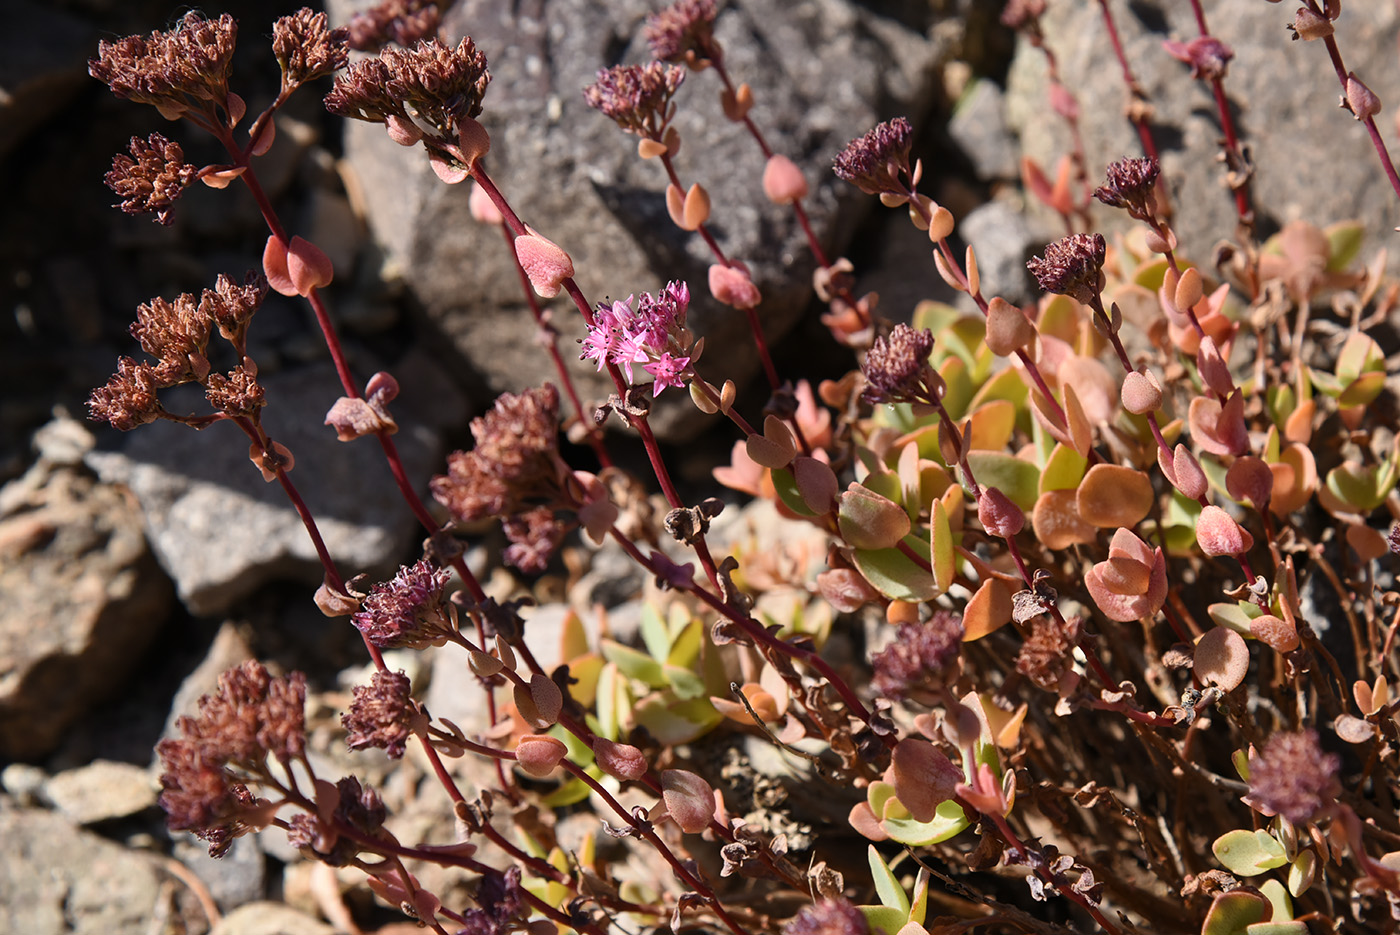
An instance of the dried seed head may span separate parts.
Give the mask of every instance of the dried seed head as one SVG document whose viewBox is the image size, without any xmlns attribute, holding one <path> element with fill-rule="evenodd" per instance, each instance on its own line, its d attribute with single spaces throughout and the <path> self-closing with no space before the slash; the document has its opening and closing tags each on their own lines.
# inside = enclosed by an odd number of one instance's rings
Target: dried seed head
<svg viewBox="0 0 1400 935">
<path fill-rule="evenodd" d="M 871 658 L 874 675 L 874 687 L 884 697 L 903 697 L 924 687 L 939 684 L 948 668 L 956 662 L 960 651 L 964 629 L 961 619 L 950 612 L 939 610 L 925 623 L 900 625 L 894 642 Z"/>
<path fill-rule="evenodd" d="M 915 329 L 901 323 L 895 326 L 888 336 L 876 339 L 861 366 L 867 385 L 862 398 L 871 403 L 923 402 L 931 404 L 941 399 L 944 383 L 929 361 L 934 342 L 933 333 L 927 329 Z"/>
<path fill-rule="evenodd" d="M 482 100 L 491 79 L 485 55 L 478 50 L 470 37 L 464 37 L 454 49 L 435 39 L 419 43 L 411 49 L 393 47 L 382 50 L 378 57 L 359 61 L 338 77 L 324 104 L 331 113 L 350 118 L 385 124 L 391 116 L 430 132 L 442 143 L 457 144 L 464 118 L 476 118 L 482 112 Z"/>
<path fill-rule="evenodd" d="M 282 83 L 284 91 L 332 73 L 345 67 L 348 56 L 348 28 L 329 29 L 327 14 L 304 8 L 293 14 L 278 19 L 273 26 L 273 52 L 282 70 Z"/>
<path fill-rule="evenodd" d="M 89 74 L 108 85 L 116 96 L 156 106 L 167 119 L 177 119 L 190 110 L 210 114 L 215 106 L 224 109 L 226 116 L 233 119 L 227 85 L 237 33 L 237 23 L 231 15 L 225 13 L 215 20 L 207 20 L 197 13 L 189 11 L 172 30 L 154 32 L 147 36 L 130 36 L 114 42 L 100 42 L 98 57 L 89 61 Z"/>
<path fill-rule="evenodd" d="M 852 903 L 843 897 L 824 899 L 804 907 L 783 926 L 783 935 L 869 935 L 870 927 L 865 915 Z"/>
<path fill-rule="evenodd" d="M 1160 165 L 1155 159 L 1143 157 L 1139 158 L 1127 158 L 1111 163 L 1106 169 L 1106 184 L 1096 189 L 1093 194 L 1101 202 L 1109 206 L 1127 210 L 1132 217 L 1139 220 L 1145 220 L 1153 216 L 1155 209 L 1155 185 L 1160 172 Z"/>
<path fill-rule="evenodd" d="M 353 750 L 374 747 L 384 749 L 391 758 L 403 757 L 407 740 L 412 732 L 411 720 L 418 714 L 418 709 L 411 696 L 409 679 L 404 673 L 374 672 L 370 686 L 358 686 L 353 689 L 353 700 L 347 712 L 342 715 L 341 723 L 348 733 L 347 744 Z"/>
<path fill-rule="evenodd" d="M 684 62 L 689 52 L 701 59 L 717 60 L 721 54 L 713 39 L 712 28 L 716 13 L 714 0 L 680 0 L 671 6 L 649 17 L 643 29 L 643 34 L 654 58 L 679 64 Z"/>
<path fill-rule="evenodd" d="M 653 140 L 661 140 L 675 111 L 672 98 L 686 76 L 683 68 L 658 62 L 645 65 L 623 65 L 598 71 L 595 82 L 584 89 L 585 102 L 611 119 L 626 132 L 634 133 Z"/>
<path fill-rule="evenodd" d="M 1046 292 L 1066 295 L 1086 305 L 1094 305 L 1098 300 L 1107 243 L 1101 234 L 1073 234 L 1047 246 L 1044 257 L 1033 258 L 1026 265 Z"/>
<path fill-rule="evenodd" d="M 352 617 L 352 621 L 371 643 L 380 648 L 425 648 L 430 645 L 442 646 L 455 631 L 444 589 L 450 577 L 450 571 L 436 568 L 426 560 L 421 560 L 410 566 L 403 566 L 393 579 L 374 586 L 362 604 L 362 609 Z"/>
<path fill-rule="evenodd" d="M 172 221 L 171 208 L 198 173 L 198 167 L 184 162 L 182 148 L 159 133 L 152 133 L 145 139 L 133 136 L 128 147 L 130 155 L 118 154 L 104 180 L 108 187 L 122 199 L 119 206 L 127 214 L 153 213 L 158 224 L 169 225 Z"/>
<path fill-rule="evenodd" d="M 892 193 L 902 195 L 907 193 L 907 186 L 898 180 L 901 174 L 912 181 L 909 159 L 912 142 L 912 126 L 902 117 L 878 125 L 865 135 L 850 142 L 844 151 L 836 158 L 833 168 L 838 177 L 855 185 L 867 194 Z"/>
</svg>

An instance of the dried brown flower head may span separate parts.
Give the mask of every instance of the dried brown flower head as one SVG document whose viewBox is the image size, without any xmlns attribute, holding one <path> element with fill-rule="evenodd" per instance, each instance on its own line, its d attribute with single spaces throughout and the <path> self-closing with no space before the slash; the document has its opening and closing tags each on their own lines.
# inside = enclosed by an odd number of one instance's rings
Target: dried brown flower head
<svg viewBox="0 0 1400 935">
<path fill-rule="evenodd" d="M 202 290 L 199 306 L 200 313 L 213 321 L 223 337 L 241 349 L 246 332 L 247 325 L 265 298 L 268 290 L 267 280 L 259 271 L 249 271 L 241 285 L 225 274 L 218 275 L 214 288 Z"/>
<path fill-rule="evenodd" d="M 430 485 L 434 495 L 459 521 L 470 522 L 492 516 L 506 516 L 558 497 L 560 490 L 557 448 L 559 392 L 550 384 L 517 394 L 501 394 L 492 410 L 470 424 L 477 446 L 470 452 L 457 451 L 448 457 L 448 474 L 434 477 Z"/>
<path fill-rule="evenodd" d="M 435 39 L 420 42 L 411 49 L 385 48 L 378 56 L 354 64 L 338 78 L 324 102 L 329 111 L 340 116 L 382 123 L 394 118 L 411 123 L 447 142 L 457 142 L 462 120 L 475 118 L 482 112 L 482 100 L 491 79 L 484 54 L 477 49 L 470 37 L 464 37 L 454 50 Z"/>
<path fill-rule="evenodd" d="M 659 60 L 682 63 L 691 51 L 700 59 L 716 60 L 719 56 L 719 47 L 713 42 L 712 28 L 716 13 L 714 0 L 680 0 L 669 7 L 649 17 L 644 27 L 643 34 L 650 47 L 653 57 Z"/>
<path fill-rule="evenodd" d="M 172 30 L 152 32 L 149 36 L 130 36 L 114 42 L 100 42 L 98 57 L 89 61 L 89 74 L 107 84 L 116 96 L 154 105 L 169 119 L 177 119 L 191 111 L 212 116 L 212 105 L 228 110 L 228 82 L 238 26 L 231 15 L 223 14 L 216 20 L 207 20 L 197 13 L 189 11 Z"/>
<path fill-rule="evenodd" d="M 964 630 L 961 618 L 947 611 L 939 610 L 925 623 L 899 625 L 895 640 L 885 649 L 873 656 L 871 661 L 874 672 L 873 684 L 879 694 L 886 697 L 926 697 L 924 686 L 936 687 L 947 668 L 957 660 Z"/>
<path fill-rule="evenodd" d="M 200 699 L 197 717 L 181 717 L 176 724 L 183 737 L 164 741 L 156 748 L 163 765 L 161 804 L 171 830 L 191 830 L 211 843 L 211 855 L 220 856 L 237 836 L 263 826 L 272 818 L 266 807 L 249 792 L 246 782 L 269 776 L 267 758 L 270 754 L 284 766 L 305 755 L 305 676 L 295 672 L 285 677 L 275 677 L 254 660 L 221 674 L 216 692 Z"/>
<path fill-rule="evenodd" d="M 583 91 L 587 103 L 613 120 L 625 131 L 660 141 L 676 109 L 671 99 L 685 78 L 684 68 L 659 62 L 652 62 L 646 65 L 622 65 L 598 71 L 596 80 Z"/>
<path fill-rule="evenodd" d="M 1334 799 L 1340 787 L 1335 777 L 1341 761 L 1337 755 L 1322 752 L 1316 731 L 1307 730 L 1299 732 L 1284 732 L 1273 735 L 1261 751 L 1249 759 L 1249 791 L 1245 801 L 1263 813 L 1281 815 L 1296 825 L 1303 825 Z"/>
<path fill-rule="evenodd" d="M 944 383 L 928 361 L 934 344 L 934 335 L 927 329 L 915 329 L 902 323 L 895 326 L 889 335 L 875 340 L 862 365 L 867 385 L 862 398 L 871 403 L 923 402 L 932 404 L 941 398 Z"/>
<path fill-rule="evenodd" d="M 783 926 L 783 935 L 866 935 L 871 930 L 864 914 L 850 901 L 843 897 L 835 899 L 824 899 L 804 907 Z"/>
<path fill-rule="evenodd" d="M 1077 629 L 1077 621 L 1072 620 L 1067 629 L 1049 615 L 1041 614 L 1031 619 L 1031 633 L 1023 642 L 1016 660 L 1016 669 L 1041 688 L 1050 691 L 1056 691 L 1062 678 L 1072 667 L 1073 631 Z"/>
<path fill-rule="evenodd" d="M 379 795 L 372 787 L 361 784 L 357 777 L 347 776 L 339 780 L 330 794 L 334 799 L 334 807 L 318 802 L 329 814 L 324 821 L 321 814 L 302 813 L 293 817 L 289 823 L 287 838 L 293 846 L 306 851 L 328 865 L 338 867 L 349 865 L 364 848 L 358 841 L 341 833 L 338 828 L 354 829 L 360 837 L 377 838 L 388 813 Z"/>
<path fill-rule="evenodd" d="M 123 200 L 118 204 L 122 211 L 129 214 L 154 213 L 157 222 L 168 226 L 172 221 L 171 208 L 198 173 L 198 167 L 184 162 L 182 148 L 159 133 L 152 133 L 145 139 L 133 136 L 129 145 L 129 155 L 119 154 L 114 157 L 112 168 L 105 176 L 106 185 Z"/>
<path fill-rule="evenodd" d="M 128 431 L 161 418 L 164 412 L 157 395 L 161 384 L 154 368 L 147 363 L 139 363 L 127 356 L 118 360 L 118 370 L 104 386 L 94 390 L 88 399 L 89 417 L 95 421 L 107 422 L 120 431 Z"/>
<path fill-rule="evenodd" d="M 350 47 L 356 50 L 374 52 L 391 43 L 406 47 L 436 35 L 441 19 L 441 12 L 437 0 L 387 0 L 377 6 L 353 15 L 347 26 Z"/>
<path fill-rule="evenodd" d="M 287 90 L 345 68 L 348 56 L 348 28 L 329 29 L 327 14 L 303 8 L 295 13 L 278 19 L 273 26 L 273 51 L 282 71 L 282 88 Z"/>
<path fill-rule="evenodd" d="M 210 373 L 205 382 L 206 399 L 215 410 L 234 418 L 251 416 L 266 404 L 265 390 L 258 381 L 256 372 L 241 365 L 225 375 L 218 373 Z"/>
<path fill-rule="evenodd" d="M 558 519 L 553 508 L 543 506 L 502 519 L 502 528 L 511 543 L 504 552 L 504 558 L 510 564 L 527 573 L 538 574 L 546 570 L 549 559 L 570 527 Z"/>
<path fill-rule="evenodd" d="M 1156 159 L 1147 157 L 1121 159 L 1110 164 L 1106 170 L 1106 184 L 1095 189 L 1093 193 L 1095 198 L 1106 205 L 1127 210 L 1133 218 L 1145 221 L 1153 217 L 1155 210 L 1155 185 L 1160 173 L 1160 166 Z"/>
<path fill-rule="evenodd" d="M 880 194 L 886 192 L 905 194 L 907 189 L 899 180 L 901 173 L 907 178 L 912 178 L 909 161 L 912 144 L 912 128 L 906 119 L 900 117 L 878 125 L 863 136 L 850 142 L 834 163 L 833 170 L 838 177 L 855 185 L 867 194 Z"/>
<path fill-rule="evenodd" d="M 1045 291 L 1068 296 L 1086 305 L 1093 305 L 1098 302 L 1102 281 L 1102 267 L 1105 259 L 1106 243 L 1102 235 L 1081 233 L 1068 236 L 1048 245 L 1043 256 L 1027 261 L 1027 266 Z"/>
<path fill-rule="evenodd" d="M 202 382 L 208 375 L 209 365 L 206 354 L 213 323 L 193 294 L 185 293 L 170 301 L 158 297 L 138 306 L 136 319 L 129 330 L 145 352 L 158 360 L 156 372 L 162 386 L 171 386 L 195 380 Z"/>
<path fill-rule="evenodd" d="M 361 609 L 352 616 L 352 622 L 373 645 L 382 649 L 402 647 L 422 649 L 430 645 L 441 646 L 457 631 L 444 588 L 450 579 L 450 571 L 436 568 L 426 560 L 420 560 L 411 566 L 403 566 L 392 580 L 374 586 L 363 602 Z"/>
<path fill-rule="evenodd" d="M 341 718 L 342 725 L 348 732 L 347 742 L 350 748 L 357 750 L 372 747 L 384 749 L 391 758 L 403 757 L 407 741 L 412 733 L 412 720 L 420 711 L 411 696 L 410 680 L 404 673 L 374 672 L 370 686 L 355 686 L 351 705 Z"/>
</svg>

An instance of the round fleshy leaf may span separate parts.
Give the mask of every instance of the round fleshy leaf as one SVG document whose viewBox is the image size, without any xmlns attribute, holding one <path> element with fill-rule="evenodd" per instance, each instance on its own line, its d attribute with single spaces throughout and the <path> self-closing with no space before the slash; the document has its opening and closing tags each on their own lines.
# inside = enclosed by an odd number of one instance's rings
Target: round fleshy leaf
<svg viewBox="0 0 1400 935">
<path fill-rule="evenodd" d="M 292 239 L 287 252 L 287 272 L 299 295 L 305 296 L 310 294 L 313 289 L 323 287 L 331 282 L 334 272 L 333 264 L 327 255 L 316 246 L 299 236 Z"/>
<path fill-rule="evenodd" d="M 984 487 L 978 502 L 978 519 L 989 534 L 1003 538 L 1012 538 L 1024 528 L 1025 518 L 1021 509 L 1013 503 L 996 487 Z"/>
<path fill-rule="evenodd" d="M 808 193 L 808 184 L 800 168 L 789 158 L 780 154 L 775 154 L 767 160 L 761 183 L 765 194 L 775 204 L 784 205 L 793 203 L 806 197 Z"/>
<path fill-rule="evenodd" d="M 475 221 L 485 224 L 500 224 L 504 219 L 499 209 L 489 196 L 484 188 L 474 182 L 472 186 L 468 201 L 469 212 Z"/>
<path fill-rule="evenodd" d="M 1142 415 L 1155 411 L 1161 407 L 1163 392 L 1160 383 L 1151 371 L 1146 369 L 1129 373 L 1125 377 L 1120 393 L 1120 398 L 1124 408 L 1133 414 Z"/>
<path fill-rule="evenodd" d="M 718 263 L 710 266 L 708 273 L 708 282 L 711 293 L 721 303 L 741 310 L 755 308 L 761 301 L 761 294 L 745 270 L 734 266 L 726 266 Z"/>
<path fill-rule="evenodd" d="M 989 303 L 986 321 L 986 345 L 997 356 L 1005 357 L 1031 344 L 1037 333 L 1035 327 L 1020 309 L 1000 297 L 994 297 Z"/>
<path fill-rule="evenodd" d="M 595 761 L 603 771 L 619 779 L 628 780 L 640 780 L 647 773 L 648 765 L 645 757 L 639 748 L 631 745 L 613 742 L 602 737 L 595 736 L 592 746 Z"/>
<path fill-rule="evenodd" d="M 1039 477 L 1040 471 L 1035 464 L 1005 452 L 973 450 L 967 454 L 968 463 L 979 484 L 998 488 L 1006 497 L 1023 510 L 1031 510 L 1034 506 L 1038 495 Z"/>
<path fill-rule="evenodd" d="M 1075 544 L 1087 544 L 1096 540 L 1097 528 L 1084 521 L 1078 512 L 1076 491 L 1072 489 L 1047 490 L 1038 499 L 1032 512 L 1032 524 L 1037 537 L 1045 547 L 1054 550 L 1063 549 Z"/>
<path fill-rule="evenodd" d="M 1257 639 L 1279 652 L 1286 653 L 1298 648 L 1300 640 L 1295 626 L 1283 619 L 1270 614 L 1264 614 L 1251 620 L 1249 624 L 1250 633 Z"/>
<path fill-rule="evenodd" d="M 561 740 L 545 735 L 527 735 L 518 742 L 516 753 L 517 762 L 524 771 L 533 777 L 540 778 L 548 776 L 557 766 L 567 751 L 567 747 Z"/>
<path fill-rule="evenodd" d="M 708 828 L 714 814 L 716 803 L 712 788 L 703 778 L 689 771 L 673 769 L 661 773 L 662 797 L 669 815 L 685 833 L 698 833 Z"/>
<path fill-rule="evenodd" d="M 857 549 L 876 550 L 892 548 L 909 533 L 911 527 L 908 515 L 900 505 L 856 483 L 852 483 L 840 500 L 838 519 L 839 530 L 845 541 Z"/>
<path fill-rule="evenodd" d="M 1244 935 L 1247 926 L 1267 920 L 1272 909 L 1270 903 L 1261 896 L 1247 890 L 1233 890 L 1216 896 L 1202 925 L 1201 935 Z"/>
<path fill-rule="evenodd" d="M 530 693 L 540 717 L 551 725 L 556 722 L 562 709 L 563 697 L 559 686 L 548 676 L 542 673 L 535 673 L 531 676 L 530 685 Z"/>
<path fill-rule="evenodd" d="M 1202 450 L 1219 455 L 1241 455 L 1248 447 L 1248 435 L 1243 414 L 1243 395 L 1236 391 L 1223 406 L 1218 400 L 1199 396 L 1192 400 L 1188 412 L 1188 422 L 1195 442 Z"/>
<path fill-rule="evenodd" d="M 798 456 L 793 461 L 791 467 L 798 491 L 807 507 L 817 515 L 823 515 L 835 508 L 840 489 L 838 479 L 829 465 L 817 459 L 805 456 Z"/>
<path fill-rule="evenodd" d="M 1197 641 L 1194 653 L 1194 672 L 1204 682 L 1215 685 L 1225 692 L 1231 692 L 1242 683 L 1248 671 L 1249 663 L 1249 650 L 1243 638 L 1231 629 L 1217 627 L 1208 631 Z"/>
<path fill-rule="evenodd" d="M 1293 443 L 1282 449 L 1279 462 L 1269 464 L 1274 480 L 1269 510 L 1279 517 L 1284 517 L 1306 505 L 1318 488 L 1318 477 L 1315 459 L 1310 449 L 1303 444 Z"/>
<path fill-rule="evenodd" d="M 1077 507 L 1082 520 L 1101 528 L 1131 527 L 1146 517 L 1153 503 L 1151 480 L 1143 472 L 1121 465 L 1099 463 L 1089 469 L 1077 490 Z"/>
<path fill-rule="evenodd" d="M 1267 505 L 1271 497 L 1274 484 L 1274 476 L 1267 463 L 1253 456 L 1247 455 L 1236 459 L 1227 472 L 1226 477 L 1226 488 L 1231 497 L 1238 501 L 1248 501 L 1253 508 L 1260 509 Z"/>
<path fill-rule="evenodd" d="M 962 771 L 940 750 L 926 740 L 910 737 L 899 742 L 893 750 L 890 770 L 897 797 L 917 822 L 933 821 L 938 805 L 954 797 L 956 784 L 963 780 Z"/>
<path fill-rule="evenodd" d="M 1208 505 L 1203 508 L 1197 521 L 1196 532 L 1197 543 L 1205 554 L 1212 556 L 1241 555 L 1249 551 L 1253 546 L 1253 537 L 1221 508 L 1213 505 Z"/>
<path fill-rule="evenodd" d="M 263 261 L 264 274 L 273 290 L 284 296 L 293 296 L 298 294 L 295 286 L 288 272 L 288 260 L 286 244 L 274 235 L 270 235 L 265 246 Z"/>
<path fill-rule="evenodd" d="M 848 816 L 848 822 L 854 830 L 869 840 L 878 842 L 888 840 L 889 836 L 885 831 L 880 822 L 867 802 L 858 802 L 851 810 Z"/>
<path fill-rule="evenodd" d="M 527 228 L 528 233 L 515 238 L 514 245 L 517 258 L 535 292 L 543 298 L 553 298 L 560 293 L 564 280 L 574 276 L 574 268 L 570 257 L 564 250 L 549 240 Z"/>
<path fill-rule="evenodd" d="M 1284 846 L 1266 831 L 1236 830 L 1227 833 L 1216 839 L 1212 846 L 1212 850 L 1217 860 L 1227 869 L 1239 876 L 1256 876 L 1288 863 Z"/>
</svg>

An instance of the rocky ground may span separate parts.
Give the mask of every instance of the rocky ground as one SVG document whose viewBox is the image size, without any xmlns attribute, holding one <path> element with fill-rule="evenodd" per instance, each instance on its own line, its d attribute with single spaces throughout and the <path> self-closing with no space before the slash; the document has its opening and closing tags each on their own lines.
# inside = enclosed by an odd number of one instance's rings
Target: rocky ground
<svg viewBox="0 0 1400 935">
<path fill-rule="evenodd" d="M 16 932 L 331 932 L 392 925 L 331 870 L 299 861 L 277 833 L 243 838 L 225 861 L 210 861 L 197 841 L 163 830 L 151 749 L 225 668 L 252 657 L 308 672 L 314 696 L 308 715 L 320 757 L 378 779 L 384 762 L 343 751 L 335 712 L 365 666 L 359 636 L 310 604 L 319 568 L 297 518 L 247 464 L 236 433 L 154 424 L 125 437 L 85 422 L 83 400 L 135 346 L 124 332 L 139 301 L 199 288 L 257 265 L 265 232 L 250 200 L 237 191 L 191 190 L 168 229 L 116 212 L 100 179 L 131 134 L 172 130 L 152 110 L 118 100 L 84 73 L 98 40 L 162 26 L 174 9 L 154 2 L 12 0 L 0 47 L 0 167 L 9 182 L 0 256 L 0 526 L 0 840 L 0 930 Z M 980 255 L 984 283 L 1015 300 L 1029 295 L 1023 260 L 1060 231 L 1027 201 L 1018 183 L 1022 151 L 1050 164 L 1065 143 L 1042 100 L 1043 59 L 994 25 L 994 4 L 736 0 L 719 20 L 732 69 L 754 85 L 770 140 L 818 181 L 811 206 L 825 245 L 850 256 L 887 316 L 901 319 L 919 298 L 947 297 L 916 231 L 836 182 L 826 168 L 847 139 L 898 113 L 920 125 L 927 192 L 952 209 Z M 496 394 L 546 379 L 502 245 L 468 219 L 464 200 L 370 127 L 341 128 L 307 93 L 286 110 L 261 177 L 286 217 L 337 261 L 330 298 L 360 377 L 387 367 L 401 380 L 399 445 L 420 484 L 468 437 L 467 420 Z M 700 252 L 665 224 L 657 181 L 611 124 L 582 106 L 577 91 L 599 65 L 642 57 L 636 29 L 647 3 L 541 2 L 533 19 L 500 13 L 508 5 L 464 0 L 448 28 L 472 21 L 496 73 L 484 119 L 496 143 L 490 158 L 521 212 L 571 251 L 589 296 L 649 290 L 674 276 L 702 277 Z M 1278 6 L 1225 4 L 1213 25 L 1238 53 L 1228 88 L 1257 164 L 1262 234 L 1297 216 L 1323 223 L 1360 216 L 1374 232 L 1396 226 L 1393 202 L 1362 134 L 1340 115 L 1324 54 L 1287 43 Z M 340 445 L 320 421 L 339 391 L 318 335 L 300 306 L 272 295 L 252 328 L 274 436 L 289 444 L 336 559 L 377 579 L 414 554 L 418 537 L 372 445 Z M 695 176 L 713 190 L 727 245 L 755 264 L 779 364 L 812 378 L 841 373 L 851 361 L 819 324 L 801 237 L 760 206 L 758 154 L 720 118 L 703 74 L 682 123 Z M 1157 45 L 1190 29 L 1176 3 L 1125 3 L 1120 24 L 1169 145 L 1165 169 L 1181 193 L 1183 244 L 1202 257 L 1234 227 L 1211 150 L 1217 130 L 1208 98 Z M 1089 4 L 1053 4 L 1046 32 L 1080 98 L 1091 168 L 1134 150 L 1122 112 L 1124 92 Z M 619 554 L 574 549 L 579 565 L 528 583 L 487 575 L 501 596 L 529 587 L 540 601 L 529 628 L 546 665 L 565 609 L 608 605 L 614 637 L 628 637 L 644 581 Z M 1383 100 L 1400 100 L 1394 6 L 1354 11 L 1347 53 Z M 694 494 L 713 493 L 709 469 L 727 459 L 732 437 L 678 408 L 662 418 L 675 462 Z M 245 0 L 203 10 L 233 12 L 244 24 L 235 81 L 253 108 L 277 77 L 264 39 L 282 4 Z M 473 698 L 457 697 L 451 657 L 399 659 L 439 715 L 479 724 Z M 444 821 L 439 802 L 413 800 L 413 763 L 383 789 L 404 828 Z M 712 311 L 696 323 L 714 347 L 741 347 L 737 317 Z M 779 521 L 760 510 L 725 515 L 733 534 Z M 742 382 L 756 365 L 741 352 L 722 356 Z M 192 162 L 215 154 L 194 136 L 178 136 Z M 499 544 L 485 537 L 472 554 L 484 569 Z"/>
</svg>

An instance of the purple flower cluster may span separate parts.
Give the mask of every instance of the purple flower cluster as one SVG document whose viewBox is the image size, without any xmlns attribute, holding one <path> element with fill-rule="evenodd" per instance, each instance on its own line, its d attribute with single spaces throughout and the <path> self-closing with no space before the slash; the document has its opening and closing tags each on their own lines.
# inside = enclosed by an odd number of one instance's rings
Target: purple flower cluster
<svg viewBox="0 0 1400 935">
<path fill-rule="evenodd" d="M 653 377 L 654 397 L 668 386 L 683 387 L 690 375 L 690 336 L 684 329 L 690 296 L 686 283 L 672 281 L 654 297 L 644 292 L 638 301 L 634 295 L 623 301 L 600 303 L 595 311 L 594 322 L 583 342 L 582 359 L 596 360 L 600 371 L 608 363 L 621 367 L 629 383 L 634 383 L 633 365 L 638 364 Z"/>
</svg>

